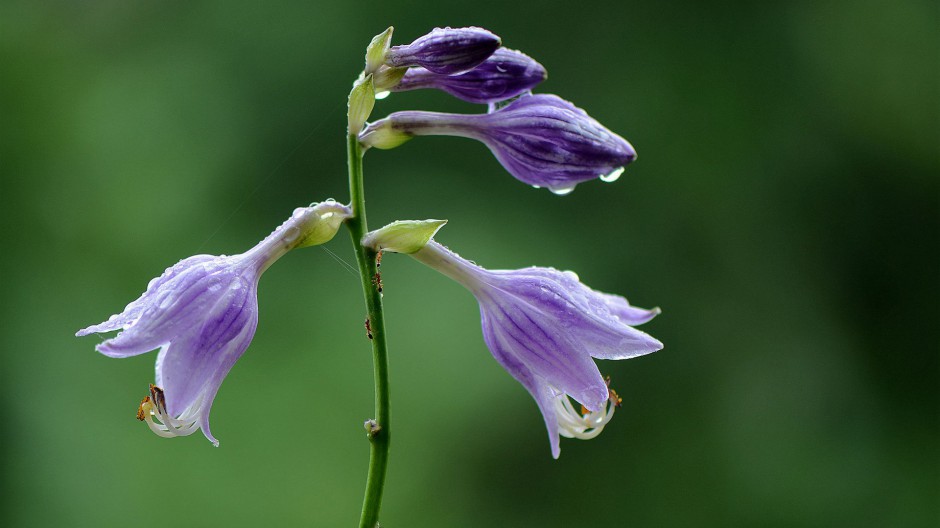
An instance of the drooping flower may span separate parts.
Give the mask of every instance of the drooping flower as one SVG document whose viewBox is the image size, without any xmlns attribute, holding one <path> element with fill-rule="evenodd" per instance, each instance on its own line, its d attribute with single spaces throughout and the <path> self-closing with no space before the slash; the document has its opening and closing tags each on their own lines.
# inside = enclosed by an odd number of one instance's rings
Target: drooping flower
<svg viewBox="0 0 940 528">
<path fill-rule="evenodd" d="M 613 360 L 632 358 L 662 349 L 662 342 L 633 327 L 651 320 L 660 312 L 659 308 L 648 310 L 631 306 L 624 297 L 598 292 L 584 285 L 573 272 L 563 272 L 552 268 L 532 267 L 516 270 L 488 270 L 464 259 L 433 240 L 411 256 L 460 283 L 474 294 L 480 307 L 484 340 L 496 360 L 529 391 L 541 411 L 547 428 L 553 457 L 557 459 L 560 453 L 559 436 L 587 439 L 596 436 L 610 419 L 620 400 L 601 375 L 592 358 Z M 576 411 L 569 398 L 581 403 L 581 412 Z"/>
<path fill-rule="evenodd" d="M 547 72 L 543 66 L 533 59 L 518 51 L 500 48 L 481 64 L 469 71 L 456 75 L 441 75 L 424 68 L 410 68 L 391 91 L 397 92 L 428 88 L 439 89 L 465 101 L 473 103 L 493 103 L 510 99 L 528 91 L 547 78 Z"/>
<path fill-rule="evenodd" d="M 150 282 L 146 291 L 122 311 L 104 322 L 78 331 L 77 336 L 121 330 L 118 334 L 95 347 L 106 356 L 121 358 L 133 356 L 159 348 L 155 371 L 155 382 L 138 410 L 138 419 L 145 420 L 156 434 L 166 437 L 188 435 L 200 428 L 213 445 L 219 445 L 209 428 L 209 413 L 215 396 L 225 376 L 250 343 L 258 323 L 257 284 L 262 272 L 291 249 L 324 243 L 332 238 L 342 221 L 351 214 L 350 209 L 331 200 L 308 207 L 296 209 L 291 217 L 252 249 L 242 254 L 230 256 L 197 255 L 181 261 Z"/>
<path fill-rule="evenodd" d="M 407 67 L 420 66 L 435 73 L 448 75 L 462 72 L 472 69 L 484 61 L 500 47 L 501 41 L 499 37 L 484 29 L 476 27 L 458 28 L 437 28 L 407 45 L 391 47 L 385 54 L 385 64 L 391 67 Z"/>
<path fill-rule="evenodd" d="M 535 187 L 545 187 L 558 194 L 570 193 L 578 183 L 600 177 L 605 181 L 613 181 L 619 177 L 625 166 L 637 157 L 631 144 L 590 117 L 585 111 L 554 95 L 539 94 L 522 97 L 491 113 L 466 115 L 418 111 L 396 112 L 367 126 L 360 134 L 360 141 L 365 147 L 394 148 L 414 136 L 429 135 L 463 136 L 483 142 L 514 177 Z"/>
</svg>

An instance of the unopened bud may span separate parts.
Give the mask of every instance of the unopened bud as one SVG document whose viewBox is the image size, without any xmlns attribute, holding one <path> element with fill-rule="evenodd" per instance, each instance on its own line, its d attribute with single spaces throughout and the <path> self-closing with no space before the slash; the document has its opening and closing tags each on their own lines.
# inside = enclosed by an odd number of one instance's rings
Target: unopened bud
<svg viewBox="0 0 940 528">
<path fill-rule="evenodd" d="M 501 46 L 500 38 L 487 30 L 475 27 L 463 28 L 451 28 L 437 28 L 408 45 L 392 47 L 385 55 L 385 64 L 395 67 L 421 66 L 435 73 L 448 75 L 467 71 L 479 65 Z"/>
<path fill-rule="evenodd" d="M 385 148 L 396 146 L 413 136 L 437 135 L 458 136 L 479 140 L 489 148 L 504 167 L 517 179 L 534 186 L 547 188 L 557 194 L 568 194 L 578 183 L 596 178 L 609 182 L 615 181 L 622 173 L 624 167 L 637 157 L 631 144 L 593 119 L 581 109 L 555 95 L 540 94 L 523 96 L 489 114 L 454 114 L 420 111 L 396 112 L 369 125 L 359 136 L 361 144 Z"/>
<path fill-rule="evenodd" d="M 529 91 L 548 77 L 544 67 L 533 59 L 518 51 L 500 48 L 481 64 L 469 71 L 458 75 L 441 75 L 424 68 L 410 68 L 400 81 L 390 89 L 396 92 L 427 88 L 439 89 L 465 101 L 476 103 L 492 103 L 506 100 Z"/>
</svg>

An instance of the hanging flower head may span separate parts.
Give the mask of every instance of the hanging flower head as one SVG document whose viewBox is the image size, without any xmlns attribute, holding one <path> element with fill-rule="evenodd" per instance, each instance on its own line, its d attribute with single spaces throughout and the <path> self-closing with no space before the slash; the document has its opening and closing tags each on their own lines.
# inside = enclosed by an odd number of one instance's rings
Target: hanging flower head
<svg viewBox="0 0 940 528">
<path fill-rule="evenodd" d="M 573 272 L 563 272 L 552 268 L 532 267 L 516 270 L 488 270 L 462 258 L 429 238 L 441 225 L 441 221 L 412 222 L 412 236 L 402 236 L 403 224 L 393 224 L 365 236 L 363 243 L 373 248 L 406 253 L 458 282 L 473 293 L 480 305 L 484 340 L 496 360 L 527 389 L 536 401 L 546 424 L 553 457 L 560 455 L 559 436 L 587 439 L 596 436 L 613 415 L 614 407 L 620 405 L 620 398 L 611 390 L 592 359 L 628 359 L 662 349 L 662 342 L 633 327 L 652 319 L 660 312 L 659 308 L 648 310 L 631 306 L 624 297 L 598 292 L 582 284 Z M 576 410 L 568 397 L 580 403 L 582 409 Z"/>
<path fill-rule="evenodd" d="M 578 183 L 599 177 L 605 181 L 615 181 L 623 171 L 624 166 L 636 159 L 636 153 L 631 144 L 593 119 L 581 109 L 555 95 L 539 94 L 521 97 L 492 113 L 467 115 L 419 111 L 396 112 L 369 125 L 360 134 L 360 142 L 367 147 L 394 148 L 414 136 L 431 135 L 461 136 L 481 141 L 490 149 L 506 170 L 519 180 L 537 187 L 545 187 L 558 194 L 570 193 Z"/>
<path fill-rule="evenodd" d="M 252 249 L 240 255 L 228 256 L 197 255 L 181 261 L 150 282 L 146 291 L 122 311 L 104 322 L 78 331 L 77 336 L 121 330 L 117 335 L 96 346 L 97 350 L 106 356 L 122 358 L 141 354 L 159 348 L 155 372 L 155 382 L 139 407 L 138 418 L 146 422 L 156 434 L 166 437 L 189 435 L 199 428 L 214 445 L 219 445 L 209 428 L 209 411 L 222 380 L 249 345 L 258 323 L 257 286 L 261 273 L 290 249 L 323 243 L 331 239 L 350 211 L 346 206 L 329 201 L 304 208 L 298 208 L 290 218 Z"/>
</svg>

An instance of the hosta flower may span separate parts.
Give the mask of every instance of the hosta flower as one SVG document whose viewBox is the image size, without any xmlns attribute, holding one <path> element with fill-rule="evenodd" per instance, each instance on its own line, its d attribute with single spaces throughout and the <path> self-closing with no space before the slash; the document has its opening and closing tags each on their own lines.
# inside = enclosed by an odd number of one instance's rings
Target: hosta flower
<svg viewBox="0 0 940 528">
<path fill-rule="evenodd" d="M 548 77 L 544 67 L 533 59 L 518 51 L 500 48 L 481 64 L 469 71 L 456 75 L 441 75 L 424 68 L 410 68 L 391 91 L 398 92 L 426 88 L 439 89 L 463 100 L 474 103 L 492 103 L 506 100 L 529 91 Z"/>
<path fill-rule="evenodd" d="M 451 28 L 437 28 L 408 45 L 390 47 L 385 54 L 385 64 L 392 67 L 409 67 L 418 66 L 423 67 L 435 73 L 449 75 L 470 70 L 484 61 L 500 47 L 501 41 L 499 37 L 484 29 L 475 27 L 461 28 Z"/>
<path fill-rule="evenodd" d="M 181 261 L 150 282 L 146 291 L 122 311 L 104 322 L 78 331 L 77 336 L 121 330 L 118 334 L 95 347 L 106 356 L 121 358 L 137 355 L 159 348 L 155 372 L 155 382 L 138 410 L 138 418 L 145 421 L 156 434 L 166 437 L 189 435 L 199 428 L 213 444 L 218 445 L 209 428 L 209 412 L 222 380 L 250 343 L 258 323 L 257 284 L 263 271 L 288 251 L 294 248 L 324 243 L 333 237 L 339 225 L 351 212 L 346 206 L 330 201 L 299 209 L 290 218 L 252 249 L 242 254 L 231 256 L 196 255 Z"/>
<path fill-rule="evenodd" d="M 396 112 L 369 125 L 359 134 L 362 145 L 380 148 L 394 148 L 414 136 L 429 135 L 461 136 L 479 140 L 489 148 L 504 167 L 517 179 L 537 187 L 545 187 L 558 194 L 567 194 L 580 182 L 600 177 L 606 181 L 613 181 L 622 173 L 624 166 L 636 159 L 636 152 L 626 140 L 606 128 L 574 105 L 554 95 L 540 94 L 522 97 L 492 113 L 467 115 L 417 111 Z"/>
<path fill-rule="evenodd" d="M 474 294 L 480 306 L 484 339 L 493 356 L 534 398 L 542 414 L 547 428 L 553 457 L 560 455 L 559 436 L 587 439 L 597 435 L 609 420 L 620 400 L 608 387 L 592 358 L 615 360 L 631 358 L 663 349 L 662 342 L 633 327 L 651 320 L 659 313 L 659 309 L 648 310 L 631 306 L 625 298 L 593 290 L 581 283 L 575 274 L 550 268 L 532 267 L 516 270 L 487 270 L 462 258 L 432 240 L 411 256 L 460 283 Z M 569 397 L 577 401 L 583 408 L 576 411 Z"/>
</svg>

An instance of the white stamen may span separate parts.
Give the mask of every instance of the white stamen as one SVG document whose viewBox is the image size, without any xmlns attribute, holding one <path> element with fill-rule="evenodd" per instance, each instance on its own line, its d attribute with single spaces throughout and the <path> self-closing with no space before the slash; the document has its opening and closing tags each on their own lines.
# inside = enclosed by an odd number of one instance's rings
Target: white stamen
<svg viewBox="0 0 940 528">
<path fill-rule="evenodd" d="M 608 400 L 598 411 L 588 411 L 583 415 L 576 411 L 569 397 L 563 393 L 559 393 L 555 398 L 555 410 L 558 421 L 558 433 L 567 438 L 590 439 L 600 434 L 604 427 L 611 419 L 614 413 L 614 404 Z"/>
<path fill-rule="evenodd" d="M 150 429 L 159 436 L 167 438 L 190 435 L 198 429 L 201 416 L 202 395 L 177 417 L 170 416 L 166 409 L 163 391 L 159 388 L 151 385 L 151 397 L 146 399 L 141 403 L 138 418 L 146 421 Z"/>
</svg>

